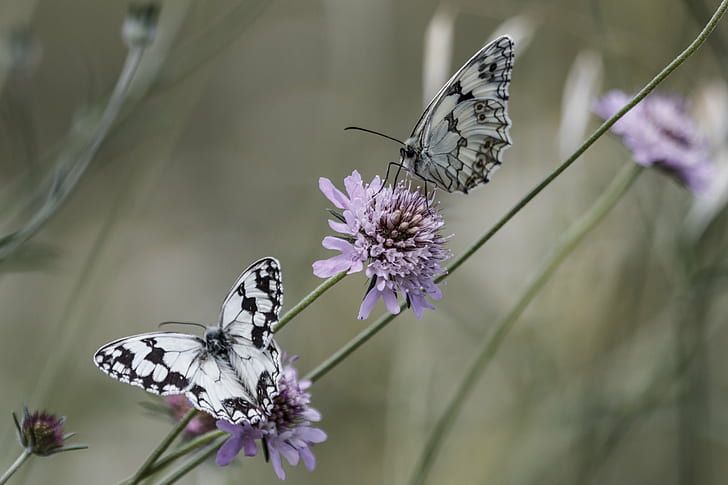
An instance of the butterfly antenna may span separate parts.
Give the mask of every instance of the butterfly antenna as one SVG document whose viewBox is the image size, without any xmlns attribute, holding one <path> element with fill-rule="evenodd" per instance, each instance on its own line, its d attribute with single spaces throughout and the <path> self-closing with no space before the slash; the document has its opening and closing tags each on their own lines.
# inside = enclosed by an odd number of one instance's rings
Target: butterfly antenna
<svg viewBox="0 0 728 485">
<path fill-rule="evenodd" d="M 343 129 L 345 130 L 356 130 L 373 134 L 383 137 L 396 142 L 400 144 L 401 145 L 405 145 L 403 144 L 405 143 L 400 140 L 385 134 L 372 130 L 364 128 L 352 126 L 347 127 Z"/>
<path fill-rule="evenodd" d="M 208 328 L 204 325 L 199 323 L 193 322 L 185 322 L 171 321 L 167 321 L 165 322 L 160 322 L 158 326 L 177 324 L 178 325 L 190 325 L 200 327 L 204 329 Z"/>
</svg>

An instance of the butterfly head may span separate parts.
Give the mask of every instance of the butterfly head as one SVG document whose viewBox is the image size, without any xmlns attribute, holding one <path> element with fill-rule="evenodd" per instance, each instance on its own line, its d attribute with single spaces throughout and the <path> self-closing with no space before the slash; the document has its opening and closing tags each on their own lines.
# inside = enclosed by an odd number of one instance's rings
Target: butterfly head
<svg viewBox="0 0 728 485">
<path fill-rule="evenodd" d="M 230 348 L 230 344 L 225 334 L 220 327 L 213 326 L 208 328 L 205 333 L 205 339 L 207 350 L 211 355 L 223 356 L 227 354 Z"/>
<path fill-rule="evenodd" d="M 406 140 L 403 147 L 400 150 L 400 164 L 408 170 L 416 172 L 417 170 L 417 164 L 420 158 L 419 154 L 419 150 L 416 149 L 413 144 L 415 138 L 411 138 Z"/>
</svg>

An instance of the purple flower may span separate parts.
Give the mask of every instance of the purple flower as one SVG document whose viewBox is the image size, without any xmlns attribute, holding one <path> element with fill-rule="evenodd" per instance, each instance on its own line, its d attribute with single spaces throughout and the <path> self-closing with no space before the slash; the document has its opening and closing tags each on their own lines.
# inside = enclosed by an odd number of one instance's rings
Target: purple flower
<svg viewBox="0 0 728 485">
<path fill-rule="evenodd" d="M 238 453 L 244 448 L 244 456 L 256 456 L 257 452 L 257 445 L 255 440 L 263 437 L 263 432 L 259 429 L 254 429 L 250 424 L 236 425 L 224 420 L 217 420 L 217 428 L 231 434 L 230 438 L 224 443 L 218 451 L 216 458 L 216 464 L 219 466 L 225 466 L 229 465 Z"/>
<path fill-rule="evenodd" d="M 63 446 L 63 442 L 75 434 L 75 433 L 64 434 L 63 425 L 65 421 L 65 417 L 59 418 L 50 413 L 37 411 L 31 414 L 25 406 L 23 407 L 23 419 L 19 422 L 14 412 L 13 415 L 19 440 L 22 446 L 31 453 L 42 456 L 47 456 L 60 452 L 81 449 L 85 449 L 86 445 Z"/>
<path fill-rule="evenodd" d="M 710 161 L 708 144 L 689 116 L 684 103 L 678 98 L 660 95 L 650 95 L 643 100 L 627 113 L 612 126 L 612 131 L 622 137 L 624 143 L 633 153 L 635 161 L 641 165 L 648 167 L 653 165 L 670 174 L 694 193 L 701 194 L 707 190 L 713 176 L 714 167 Z M 612 116 L 628 102 L 630 97 L 621 91 L 611 91 L 595 104 L 594 111 L 605 120 Z"/>
<path fill-rule="evenodd" d="M 204 412 L 198 412 L 189 422 L 185 428 L 185 433 L 190 437 L 196 437 L 215 429 L 215 419 L 211 415 Z M 179 421 L 193 408 L 184 394 L 173 394 L 164 398 L 170 413 L 176 421 Z"/>
<path fill-rule="evenodd" d="M 360 271 L 366 266 L 365 273 L 372 281 L 361 305 L 358 318 L 367 319 L 380 297 L 391 314 L 399 313 L 398 294 L 403 294 L 406 301 L 412 308 L 417 318 L 421 318 L 425 308 L 435 308 L 425 297 L 440 300 L 443 295 L 433 279 L 445 273 L 439 264 L 451 256 L 450 251 L 444 248 L 445 238 L 438 233 L 444 224 L 442 217 L 437 211 L 439 205 L 433 205 L 434 195 L 429 200 L 418 190 L 412 191 L 410 185 L 402 181 L 395 187 L 382 187 L 382 182 L 377 175 L 370 184 L 364 184 L 359 173 L 355 171 L 343 180 L 348 194 L 341 193 L 327 178 L 319 178 L 320 191 L 343 213 L 331 212 L 339 221 L 329 220 L 330 228 L 344 235 L 337 237 L 326 236 L 323 241 L 324 248 L 337 250 L 341 253 L 326 260 L 316 261 L 313 265 L 314 275 L 324 278 L 346 271 L 352 273 Z"/>
<path fill-rule="evenodd" d="M 255 456 L 257 452 L 256 439 L 263 439 L 270 456 L 271 462 L 278 477 L 282 480 L 287 476 L 282 466 L 281 455 L 293 466 L 297 465 L 300 459 L 309 470 L 313 470 L 315 466 L 315 458 L 311 450 L 313 444 L 325 441 L 327 437 L 326 433 L 319 429 L 311 426 L 311 421 L 320 421 L 321 415 L 318 411 L 310 407 L 310 393 L 306 392 L 312 382 L 305 380 L 299 380 L 296 369 L 291 365 L 297 358 L 293 356 L 281 372 L 279 380 L 279 394 L 274 398 L 272 411 L 267 421 L 253 425 L 235 425 L 222 420 L 217 423 L 219 429 L 231 433 L 231 437 L 226 441 L 218 452 L 216 463 L 221 466 L 228 465 L 241 449 L 245 449 L 245 456 Z"/>
</svg>

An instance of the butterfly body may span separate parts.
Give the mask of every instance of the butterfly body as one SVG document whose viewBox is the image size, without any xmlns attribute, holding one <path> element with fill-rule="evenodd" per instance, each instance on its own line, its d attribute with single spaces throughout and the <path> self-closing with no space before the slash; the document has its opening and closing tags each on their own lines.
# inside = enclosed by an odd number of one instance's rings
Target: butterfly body
<svg viewBox="0 0 728 485">
<path fill-rule="evenodd" d="M 280 373 L 280 352 L 272 336 L 272 326 L 277 320 L 282 301 L 282 287 L 279 264 L 274 258 L 264 258 L 253 264 L 242 273 L 224 301 L 219 325 L 206 328 L 204 338 L 189 334 L 174 332 L 152 332 L 118 339 L 100 348 L 94 355 L 94 362 L 104 372 L 116 379 L 158 395 L 184 394 L 196 408 L 235 424 L 259 422 L 270 412 L 273 400 L 278 393 L 278 380 Z"/>
<path fill-rule="evenodd" d="M 501 36 L 481 49 L 446 83 L 429 104 L 400 152 L 400 165 L 426 182 L 430 182 L 449 192 L 458 191 L 465 193 L 474 188 L 489 181 L 490 175 L 501 163 L 502 151 L 512 144 L 509 132 L 511 123 L 507 114 L 508 88 L 510 81 L 513 59 L 513 41 L 507 36 Z"/>
</svg>

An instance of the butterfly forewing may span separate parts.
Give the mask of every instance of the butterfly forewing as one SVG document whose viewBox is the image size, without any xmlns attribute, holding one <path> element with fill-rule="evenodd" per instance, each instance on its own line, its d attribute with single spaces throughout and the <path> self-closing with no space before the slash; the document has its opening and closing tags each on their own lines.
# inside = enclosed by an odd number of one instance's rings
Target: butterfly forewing
<svg viewBox="0 0 728 485">
<path fill-rule="evenodd" d="M 266 346 L 272 335 L 272 325 L 278 321 L 278 316 L 282 303 L 283 292 L 280 267 L 278 261 L 272 258 L 265 258 L 254 263 L 242 273 L 232 288 L 223 303 L 220 318 L 220 326 L 231 336 L 251 342 L 256 348 L 261 349 Z"/>
<path fill-rule="evenodd" d="M 100 348 L 94 355 L 94 361 L 100 369 L 115 379 L 140 387 L 150 392 L 161 395 L 178 394 L 186 391 L 199 365 L 200 352 L 205 348 L 205 342 L 201 338 L 188 334 L 172 332 L 158 332 L 131 336 L 114 341 Z"/>
<path fill-rule="evenodd" d="M 277 321 L 282 302 L 282 288 L 280 266 L 274 258 L 264 258 L 247 268 L 236 282 L 223 304 L 219 327 L 208 328 L 204 339 L 183 333 L 169 332 L 156 332 L 123 338 L 105 345 L 96 352 L 94 359 L 96 365 L 112 377 L 154 393 L 163 395 L 184 393 L 194 406 L 214 416 L 237 424 L 245 422 L 254 423 L 264 418 L 271 410 L 273 398 L 277 395 L 280 370 L 280 352 L 272 336 L 272 326 Z"/>
<path fill-rule="evenodd" d="M 402 164 L 422 179 L 434 183 L 445 190 L 466 192 L 489 180 L 489 174 L 500 165 L 502 151 L 510 145 L 511 141 L 508 131 L 511 123 L 507 113 L 508 90 L 513 62 L 513 41 L 507 36 L 502 36 L 482 48 L 450 79 L 430 103 L 415 127 L 403 150 Z"/>
</svg>

